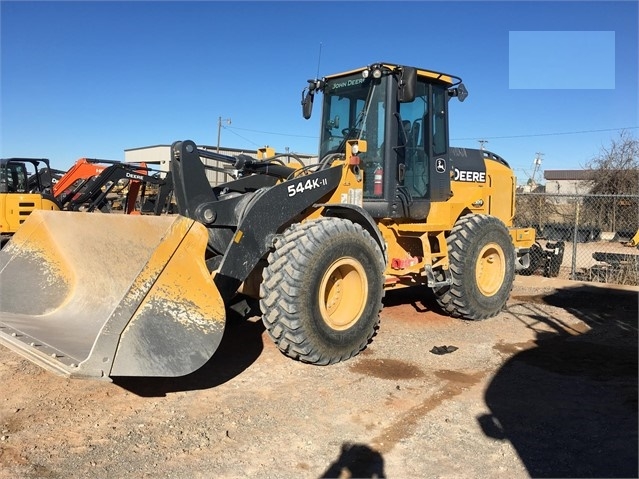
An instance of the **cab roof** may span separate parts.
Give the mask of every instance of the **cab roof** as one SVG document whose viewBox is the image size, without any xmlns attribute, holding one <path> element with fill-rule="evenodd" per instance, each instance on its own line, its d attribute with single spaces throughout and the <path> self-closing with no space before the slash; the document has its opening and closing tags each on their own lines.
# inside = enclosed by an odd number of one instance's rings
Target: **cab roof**
<svg viewBox="0 0 639 479">
<path fill-rule="evenodd" d="M 463 80 L 459 77 L 453 75 L 417 67 L 411 67 L 416 69 L 418 77 L 426 77 L 445 84 L 449 87 L 459 84 Z M 344 76 L 349 75 L 378 67 L 387 70 L 393 71 L 409 66 L 407 65 L 401 65 L 385 62 L 378 62 L 348 71 L 329 75 L 323 77 L 326 79 L 338 78 Z"/>
<path fill-rule="evenodd" d="M 42 163 L 49 167 L 49 160 L 44 158 L 0 158 L 0 166 L 4 167 L 6 165 L 11 162 L 15 163 L 18 162 L 23 162 L 21 163 L 27 162 L 37 166 Z"/>
</svg>

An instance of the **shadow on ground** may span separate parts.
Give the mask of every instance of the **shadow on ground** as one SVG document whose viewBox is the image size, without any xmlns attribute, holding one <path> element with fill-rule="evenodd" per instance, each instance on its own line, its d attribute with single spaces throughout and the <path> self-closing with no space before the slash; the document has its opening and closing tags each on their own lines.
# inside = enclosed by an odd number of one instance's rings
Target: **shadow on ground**
<svg viewBox="0 0 639 479">
<path fill-rule="evenodd" d="M 382 479 L 386 477 L 384 470 L 384 460 L 382 455 L 377 451 L 364 444 L 343 443 L 341 449 L 340 456 L 336 459 L 320 477 L 320 479 L 339 478 L 361 478 Z"/>
<path fill-rule="evenodd" d="M 543 313 L 529 316 L 554 328 L 555 332 L 538 332 L 535 347 L 516 354 L 499 369 L 486 390 L 485 401 L 491 413 L 477 418 L 485 434 L 496 439 L 511 441 L 531 477 L 638 477 L 637 397 L 637 293 L 584 285 L 529 298 L 527 302 L 534 313 L 534 303 L 547 304 L 567 310 L 591 328 L 583 334 L 575 335 L 562 328 L 559 320 Z"/>
<path fill-rule="evenodd" d="M 161 397 L 172 392 L 207 389 L 215 387 L 224 383 L 239 375 L 258 359 L 263 350 L 263 342 L 262 335 L 265 330 L 264 326 L 259 316 L 259 308 L 255 302 L 249 302 L 243 310 L 239 312 L 235 309 L 227 309 L 227 318 L 224 335 L 219 347 L 211 359 L 200 369 L 186 376 L 173 378 L 126 377 L 114 378 L 114 383 L 123 388 L 143 397 Z"/>
<path fill-rule="evenodd" d="M 390 290 L 386 291 L 383 301 L 384 307 L 389 307 L 407 304 L 411 305 L 418 313 L 429 311 L 439 313 L 443 313 L 438 304 L 434 293 L 430 287 L 418 285 L 394 290 Z"/>
</svg>

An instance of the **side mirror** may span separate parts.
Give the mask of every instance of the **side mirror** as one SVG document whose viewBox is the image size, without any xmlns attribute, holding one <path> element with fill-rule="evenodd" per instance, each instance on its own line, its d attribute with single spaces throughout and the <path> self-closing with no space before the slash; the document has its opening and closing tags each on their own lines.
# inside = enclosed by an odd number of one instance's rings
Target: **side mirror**
<svg viewBox="0 0 639 479">
<path fill-rule="evenodd" d="M 302 94 L 302 108 L 303 118 L 307 120 L 311 118 L 314 97 L 314 93 L 309 89 L 308 91 L 305 89 Z"/>
<path fill-rule="evenodd" d="M 415 68 L 411 67 L 402 67 L 402 71 L 398 83 L 398 101 L 401 103 L 409 103 L 414 101 L 417 81 L 417 72 Z"/>
<path fill-rule="evenodd" d="M 316 80 L 307 80 L 309 84 L 302 92 L 302 103 L 303 117 L 308 120 L 311 116 L 312 110 L 312 106 L 314 98 L 315 90 L 323 91 L 324 85 L 324 80 L 314 79 Z"/>
<path fill-rule="evenodd" d="M 468 96 L 468 91 L 463 83 L 460 83 L 457 87 L 451 90 L 449 90 L 449 96 L 453 97 L 457 97 L 460 102 L 463 102 Z"/>
<path fill-rule="evenodd" d="M 468 96 L 468 91 L 463 83 L 460 83 L 458 87 L 457 88 L 457 92 L 458 90 L 457 96 L 460 102 L 463 102 Z"/>
</svg>

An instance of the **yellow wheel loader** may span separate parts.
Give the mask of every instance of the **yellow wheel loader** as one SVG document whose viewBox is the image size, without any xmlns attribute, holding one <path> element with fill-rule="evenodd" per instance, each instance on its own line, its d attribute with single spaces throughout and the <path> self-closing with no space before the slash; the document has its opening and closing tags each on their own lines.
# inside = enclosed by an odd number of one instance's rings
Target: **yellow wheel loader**
<svg viewBox="0 0 639 479">
<path fill-rule="evenodd" d="M 0 249 L 10 239 L 31 212 L 35 210 L 58 210 L 59 207 L 52 194 L 53 183 L 64 173 L 58 170 L 51 170 L 48 159 L 24 158 L 2 158 L 0 162 Z"/>
<path fill-rule="evenodd" d="M 306 363 L 325 365 L 349 359 L 365 348 L 377 331 L 385 290 L 425 284 L 432 288 L 442 309 L 452 316 L 478 321 L 501 312 L 512 289 L 515 270 L 529 267 L 528 252 L 535 239 L 533 228 L 513 228 L 515 181 L 512 169 L 496 153 L 448 146 L 448 102 L 455 97 L 463 101 L 468 92 L 457 76 L 390 63 L 378 63 L 309 82 L 302 94 L 303 117 L 310 118 L 315 95 L 323 94 L 319 156 L 316 164 L 284 163 L 282 154 L 256 160 L 245 155 L 231 157 L 204 150 L 190 139 L 172 144 L 171 173 L 179 216 L 139 217 L 59 212 L 34 212 L 6 248 L 0 252 L 0 340 L 47 368 L 73 377 L 180 376 L 198 369 L 213 355 L 224 334 L 225 310 L 238 293 L 258 298 L 266 331 L 284 354 Z M 211 188 L 202 159 L 220 161 L 232 178 L 225 183 Z"/>
</svg>

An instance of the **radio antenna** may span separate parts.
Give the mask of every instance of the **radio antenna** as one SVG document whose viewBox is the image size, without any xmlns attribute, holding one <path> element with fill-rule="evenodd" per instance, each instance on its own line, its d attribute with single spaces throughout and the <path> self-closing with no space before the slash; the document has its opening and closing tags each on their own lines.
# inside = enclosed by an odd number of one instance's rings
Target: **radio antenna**
<svg viewBox="0 0 639 479">
<path fill-rule="evenodd" d="M 319 46 L 319 50 L 318 61 L 316 79 L 320 78 L 319 77 L 320 69 L 321 56 L 322 48 L 322 43 L 320 42 Z"/>
</svg>

